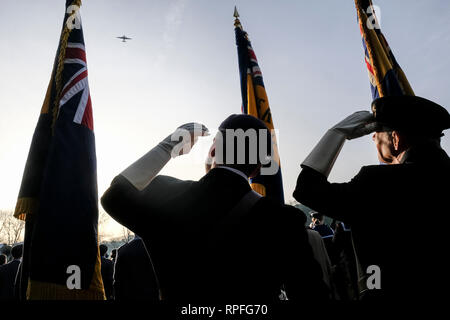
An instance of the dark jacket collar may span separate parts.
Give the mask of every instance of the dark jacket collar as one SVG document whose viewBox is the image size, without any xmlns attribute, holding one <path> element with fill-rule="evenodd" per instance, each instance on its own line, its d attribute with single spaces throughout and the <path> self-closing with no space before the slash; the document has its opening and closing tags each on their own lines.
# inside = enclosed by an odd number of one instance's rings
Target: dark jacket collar
<svg viewBox="0 0 450 320">
<path fill-rule="evenodd" d="M 408 149 L 402 159 L 401 163 L 433 163 L 448 162 L 449 158 L 446 152 L 443 150 L 438 142 L 428 141 L 423 143 L 419 144 Z"/>
<path fill-rule="evenodd" d="M 231 191 L 236 194 L 243 195 L 251 190 L 249 183 L 241 176 L 229 170 L 221 168 L 213 168 L 204 176 L 199 180 L 199 183 L 209 188 L 213 188 L 218 191 L 223 190 Z"/>
</svg>

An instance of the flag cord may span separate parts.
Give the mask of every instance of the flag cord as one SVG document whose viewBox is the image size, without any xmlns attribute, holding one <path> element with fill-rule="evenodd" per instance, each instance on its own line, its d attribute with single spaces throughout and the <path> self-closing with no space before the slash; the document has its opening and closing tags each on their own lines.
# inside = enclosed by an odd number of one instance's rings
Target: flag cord
<svg viewBox="0 0 450 320">
<path fill-rule="evenodd" d="M 52 121 L 52 130 L 54 133 L 54 127 L 59 114 L 59 107 L 62 91 L 62 74 L 64 69 L 65 55 L 66 50 L 69 36 L 70 36 L 71 29 L 69 29 L 65 21 L 63 30 L 61 36 L 60 49 L 58 59 L 57 69 L 55 77 L 56 97 L 52 115 L 53 116 Z M 73 5 L 80 7 L 81 5 L 81 0 L 74 0 Z"/>
</svg>

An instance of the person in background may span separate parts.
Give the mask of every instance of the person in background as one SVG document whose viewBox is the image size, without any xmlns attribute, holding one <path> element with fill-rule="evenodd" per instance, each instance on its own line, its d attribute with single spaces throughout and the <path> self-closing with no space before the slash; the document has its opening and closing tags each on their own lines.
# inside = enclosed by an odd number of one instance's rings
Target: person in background
<svg viewBox="0 0 450 320">
<path fill-rule="evenodd" d="M 310 228 L 315 231 L 316 231 L 320 234 L 323 239 L 332 238 L 334 234 L 334 231 L 328 225 L 324 223 L 324 215 L 317 212 L 312 212 L 310 213 L 311 221 Z"/>
<path fill-rule="evenodd" d="M 159 299 L 159 287 L 150 257 L 141 238 L 136 235 L 133 240 L 121 246 L 117 251 L 117 255 L 114 270 L 114 284 L 115 300 L 119 301 L 140 300 L 144 300 L 156 303 Z"/>
<path fill-rule="evenodd" d="M 339 300 L 348 301 L 358 300 L 358 292 L 357 263 L 352 239 L 351 228 L 343 222 L 337 220 L 333 220 L 334 229 L 333 246 L 333 256 L 329 255 L 334 266 L 334 274 L 333 278 L 336 290 L 336 294 L 339 298 Z"/>
<path fill-rule="evenodd" d="M 11 258 L 11 251 L 12 247 L 6 244 L 3 244 L 0 250 L 0 253 L 6 255 L 7 259 L 7 262 L 11 260 L 12 256 Z"/>
<path fill-rule="evenodd" d="M 1 266 L 7 263 L 7 259 L 8 260 L 6 255 L 4 254 L 0 254 L 0 266 Z"/>
<path fill-rule="evenodd" d="M 113 263 L 115 263 L 117 254 L 117 249 L 115 248 L 116 249 L 112 249 L 111 253 L 110 258 Z"/>
<path fill-rule="evenodd" d="M 308 241 L 312 249 L 313 254 L 315 259 L 319 264 L 322 270 L 322 280 L 327 286 L 329 290 L 330 294 L 330 298 L 332 298 L 333 289 L 332 278 L 332 269 L 331 262 L 326 249 L 325 244 L 322 238 L 318 232 L 308 228 L 307 227 Z"/>
<path fill-rule="evenodd" d="M 23 244 L 19 244 L 12 247 L 11 252 L 13 259 L 12 261 L 4 265 L 0 266 L 0 300 L 16 300 L 15 287 L 15 283 L 18 269 L 21 262 L 23 248 Z"/>
<path fill-rule="evenodd" d="M 326 249 L 328 254 L 328 256 L 333 255 L 333 251 L 332 253 L 333 248 L 332 241 L 334 233 L 334 231 L 326 224 L 325 223 L 324 215 L 317 212 L 313 211 L 311 213 L 310 211 L 311 222 L 309 228 L 319 233 L 323 240 Z"/>
<path fill-rule="evenodd" d="M 107 253 L 108 249 L 108 247 L 104 244 L 99 245 L 101 260 L 101 273 L 106 296 L 108 301 L 113 299 L 113 280 L 114 264 L 112 261 L 105 257 Z"/>
</svg>

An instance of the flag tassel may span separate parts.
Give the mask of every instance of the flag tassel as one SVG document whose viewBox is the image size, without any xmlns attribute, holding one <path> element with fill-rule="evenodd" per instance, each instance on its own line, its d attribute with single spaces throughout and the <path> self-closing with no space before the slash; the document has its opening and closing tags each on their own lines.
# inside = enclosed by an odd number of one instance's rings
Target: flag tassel
<svg viewBox="0 0 450 320">
<path fill-rule="evenodd" d="M 16 204 L 14 215 L 15 218 L 22 220 L 26 220 L 26 218 L 27 214 L 31 214 L 36 213 L 39 205 L 39 203 L 38 199 L 29 197 L 31 198 L 19 198 Z"/>
</svg>

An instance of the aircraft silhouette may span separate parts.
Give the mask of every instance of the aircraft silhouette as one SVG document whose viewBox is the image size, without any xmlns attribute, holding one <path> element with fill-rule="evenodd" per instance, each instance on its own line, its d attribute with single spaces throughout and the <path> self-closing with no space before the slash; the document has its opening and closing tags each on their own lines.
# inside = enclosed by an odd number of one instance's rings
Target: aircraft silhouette
<svg viewBox="0 0 450 320">
<path fill-rule="evenodd" d="M 133 38 L 129 38 L 124 35 L 120 37 L 116 37 L 123 40 L 122 41 L 122 42 L 126 42 L 126 40 L 130 40 Z"/>
</svg>

